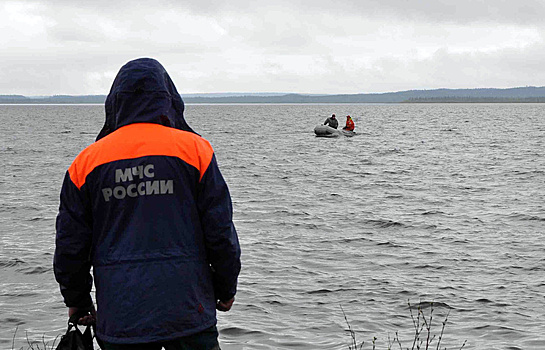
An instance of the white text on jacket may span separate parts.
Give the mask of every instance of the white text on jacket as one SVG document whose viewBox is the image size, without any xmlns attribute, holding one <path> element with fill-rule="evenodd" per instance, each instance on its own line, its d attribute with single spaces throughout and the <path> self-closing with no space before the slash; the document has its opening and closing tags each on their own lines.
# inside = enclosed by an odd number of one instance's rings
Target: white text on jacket
<svg viewBox="0 0 545 350">
<path fill-rule="evenodd" d="M 128 182 L 132 182 L 127 185 L 119 185 L 112 188 L 103 188 L 102 193 L 106 202 L 109 202 L 112 197 L 116 199 L 123 199 L 127 197 L 133 197 L 153 195 L 174 194 L 174 183 L 172 179 L 168 180 L 146 180 L 155 178 L 155 171 L 153 164 L 141 165 L 135 167 L 131 167 L 123 169 L 116 169 L 115 174 L 115 183 Z M 143 181 L 136 182 L 136 181 L 141 180 Z"/>
</svg>

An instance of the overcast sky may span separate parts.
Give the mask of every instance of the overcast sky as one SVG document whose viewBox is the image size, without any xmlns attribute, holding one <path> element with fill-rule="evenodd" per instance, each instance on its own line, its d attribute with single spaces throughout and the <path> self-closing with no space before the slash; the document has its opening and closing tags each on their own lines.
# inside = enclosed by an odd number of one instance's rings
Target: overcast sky
<svg viewBox="0 0 545 350">
<path fill-rule="evenodd" d="M 127 61 L 140 57 L 153 57 L 164 65 L 181 93 L 240 92 L 360 93 L 396 91 L 413 89 L 545 86 L 545 0 L 266 0 L 194 0 L 150 0 L 144 1 L 94 0 L 0 1 L 0 94 L 44 95 L 63 94 L 107 94 L 117 71 Z"/>
</svg>

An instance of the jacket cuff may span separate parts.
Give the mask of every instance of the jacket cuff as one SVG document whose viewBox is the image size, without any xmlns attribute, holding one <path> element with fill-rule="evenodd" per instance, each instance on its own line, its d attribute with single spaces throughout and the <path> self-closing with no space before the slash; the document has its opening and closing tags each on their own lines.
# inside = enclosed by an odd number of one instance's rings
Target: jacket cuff
<svg viewBox="0 0 545 350">
<path fill-rule="evenodd" d="M 228 289 L 220 287 L 220 285 L 215 281 L 216 282 L 214 287 L 215 299 L 223 302 L 228 301 L 235 296 L 236 292 L 236 287 Z"/>
<path fill-rule="evenodd" d="M 88 293 L 74 292 L 65 290 L 62 294 L 63 294 L 65 305 L 69 307 L 85 308 L 93 306 L 93 301 L 91 295 Z"/>
<path fill-rule="evenodd" d="M 230 294 L 225 294 L 219 295 L 218 294 L 217 299 L 222 302 L 226 302 L 232 299 L 235 295 L 235 293 L 228 293 Z"/>
</svg>

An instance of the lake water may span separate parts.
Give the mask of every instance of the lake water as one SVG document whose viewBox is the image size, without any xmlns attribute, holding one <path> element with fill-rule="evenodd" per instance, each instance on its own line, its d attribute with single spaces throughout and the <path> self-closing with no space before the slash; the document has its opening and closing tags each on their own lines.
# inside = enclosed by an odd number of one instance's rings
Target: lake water
<svg viewBox="0 0 545 350">
<path fill-rule="evenodd" d="M 214 145 L 219 165 L 229 185 L 235 209 L 234 217 L 243 250 L 243 264 L 235 306 L 231 312 L 219 315 L 220 342 L 224 350 L 253 349 L 348 349 L 350 336 L 342 308 L 359 341 L 366 340 L 365 349 L 371 349 L 371 339 L 376 336 L 376 349 L 387 349 L 388 340 L 398 332 L 404 348 L 412 346 L 413 326 L 407 302 L 423 305 L 426 314 L 430 311 L 427 302 L 435 302 L 432 332 L 439 336 L 447 310 L 451 309 L 440 348 L 459 349 L 467 338 L 465 349 L 545 349 L 545 156 L 545 105 L 534 104 L 401 104 L 397 105 L 188 105 L 185 112 L 188 123 Z M 31 341 L 49 341 L 65 331 L 66 311 L 53 274 L 54 226 L 62 177 L 74 157 L 95 138 L 103 123 L 103 107 L 98 105 L 32 106 L 0 106 L 0 349 L 27 348 L 26 337 Z M 354 116 L 358 136 L 351 138 L 315 138 L 312 128 L 334 112 L 343 124 L 346 114 Z"/>
</svg>

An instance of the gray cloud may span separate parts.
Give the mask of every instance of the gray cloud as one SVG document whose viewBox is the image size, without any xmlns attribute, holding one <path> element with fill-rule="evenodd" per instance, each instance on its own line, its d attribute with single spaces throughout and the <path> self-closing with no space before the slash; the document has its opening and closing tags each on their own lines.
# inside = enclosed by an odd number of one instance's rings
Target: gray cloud
<svg viewBox="0 0 545 350">
<path fill-rule="evenodd" d="M 540 67 L 543 63 L 545 49 L 542 20 L 545 4 L 536 0 L 515 1 L 423 0 L 373 1 L 339 0 L 334 2 L 319 0 L 312 2 L 279 0 L 275 2 L 234 0 L 229 2 L 208 0 L 183 2 L 168 0 L 150 2 L 116 1 L 57 1 L 47 2 L 25 1 L 7 2 L 0 6 L 0 28 L 4 34 L 0 39 L 3 51 L 0 57 L 0 93 L 42 94 L 61 93 L 75 94 L 106 93 L 113 77 L 122 64 L 137 57 L 155 57 L 165 65 L 183 92 L 261 91 L 282 91 L 324 93 L 380 92 L 402 89 L 448 87 L 543 85 Z"/>
<path fill-rule="evenodd" d="M 338 22 L 342 22 L 345 15 L 357 15 L 363 19 L 396 19 L 404 21 L 423 21 L 437 23 L 455 23 L 464 24 L 478 22 L 521 24 L 541 24 L 545 14 L 545 3 L 540 0 L 526 0 L 522 1 L 506 0 L 491 1 L 487 0 L 339 0 L 335 1 L 323 0 L 310 1 L 297 0 L 263 1 L 249 1 L 238 0 L 226 2 L 215 0 L 185 2 L 182 4 L 175 1 L 166 1 L 173 8 L 183 8 L 194 12 L 215 15 L 227 12 L 236 13 L 243 16 L 249 13 L 260 13 L 273 11 L 277 9 L 285 13 L 295 13 L 299 15 L 331 13 L 337 15 Z"/>
<path fill-rule="evenodd" d="M 209 16 L 227 15 L 242 17 L 279 11 L 285 14 L 294 14 L 298 15 L 328 13 L 335 14 L 338 18 L 338 22 L 343 22 L 343 16 L 356 14 L 362 18 L 369 19 L 396 18 L 401 20 L 422 21 L 437 23 L 448 22 L 465 24 L 475 22 L 483 22 L 521 24 L 525 25 L 534 24 L 541 25 L 545 16 L 545 3 L 540 0 L 526 0 L 522 1 L 508 0 L 341 0 L 332 1 L 326 0 L 305 1 L 301 0 L 278 0 L 273 2 L 262 0 L 247 1 L 243 0 L 232 0 L 228 2 L 219 0 L 193 0 L 181 2 L 176 0 L 132 1 L 124 0 L 115 1 L 105 0 L 83 1 L 55 0 L 46 2 L 48 8 L 55 13 L 69 12 L 73 13 L 90 11 L 105 16 L 122 16 L 127 13 L 143 12 L 152 13 L 158 8 L 170 11 L 179 11 L 193 14 Z M 20 2 L 39 4 L 43 2 L 27 0 L 21 0 Z"/>
</svg>

